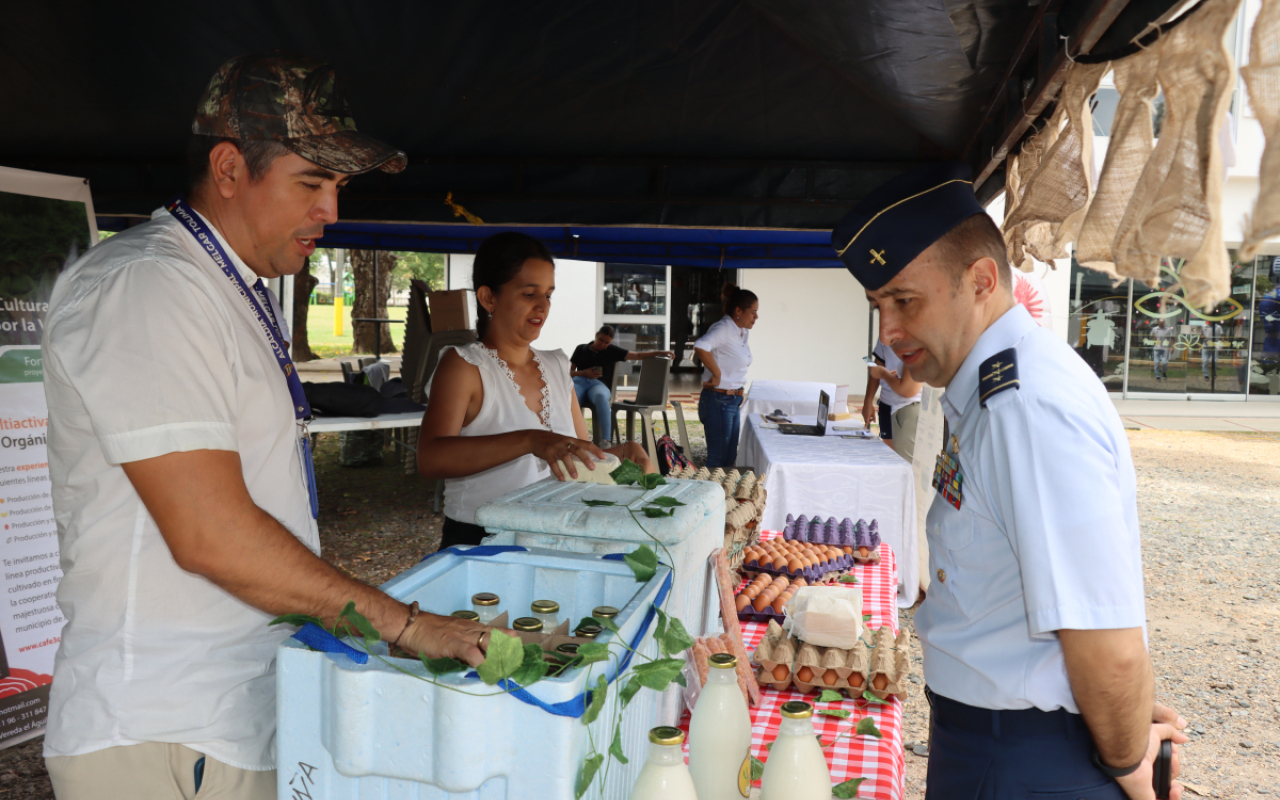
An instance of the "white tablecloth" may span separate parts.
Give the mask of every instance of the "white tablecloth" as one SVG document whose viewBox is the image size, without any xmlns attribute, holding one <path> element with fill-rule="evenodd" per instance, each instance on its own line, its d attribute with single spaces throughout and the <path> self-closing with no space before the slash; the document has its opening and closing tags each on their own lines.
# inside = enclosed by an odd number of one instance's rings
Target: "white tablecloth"
<svg viewBox="0 0 1280 800">
<path fill-rule="evenodd" d="M 812 417 L 816 415 L 820 392 L 826 391 L 833 406 L 836 398 L 836 385 L 831 383 L 788 381 L 753 380 L 741 410 L 742 415 L 770 413 L 778 408 L 788 416 Z M 796 420 L 802 422 L 807 420 Z"/>
<path fill-rule="evenodd" d="M 857 519 L 878 520 L 882 540 L 887 541 L 898 556 L 899 578 L 898 604 L 904 608 L 914 604 L 918 593 L 917 514 L 912 466 L 877 438 L 862 440 L 841 438 L 833 427 L 862 427 L 856 420 L 829 423 L 826 437 L 785 435 L 774 429 L 762 429 L 759 413 L 744 417 L 738 463 L 753 466 L 758 474 L 766 474 L 767 503 L 760 529 L 783 531 L 787 514 Z M 812 416 L 793 420 L 807 425 Z"/>
</svg>

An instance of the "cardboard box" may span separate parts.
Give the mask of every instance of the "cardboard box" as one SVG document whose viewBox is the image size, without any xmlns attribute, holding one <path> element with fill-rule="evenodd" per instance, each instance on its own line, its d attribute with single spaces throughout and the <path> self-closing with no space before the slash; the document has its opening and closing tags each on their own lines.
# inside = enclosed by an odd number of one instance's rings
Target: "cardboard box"
<svg viewBox="0 0 1280 800">
<path fill-rule="evenodd" d="M 474 294 L 469 290 L 451 290 L 427 293 L 430 312 L 430 323 L 432 332 L 473 330 L 475 325 L 474 304 Z"/>
</svg>

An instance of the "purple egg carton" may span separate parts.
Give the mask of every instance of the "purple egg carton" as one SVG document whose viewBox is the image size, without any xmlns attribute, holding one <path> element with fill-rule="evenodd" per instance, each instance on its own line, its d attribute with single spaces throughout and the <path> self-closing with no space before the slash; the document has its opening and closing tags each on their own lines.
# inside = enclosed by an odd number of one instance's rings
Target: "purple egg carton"
<svg viewBox="0 0 1280 800">
<path fill-rule="evenodd" d="M 775 621 L 782 625 L 785 618 L 784 614 L 780 612 L 774 612 L 771 605 L 765 607 L 765 611 L 761 612 L 755 611 L 752 605 L 748 604 L 742 611 L 737 612 L 738 619 L 742 622 L 759 622 L 767 624 L 770 621 Z"/>
<path fill-rule="evenodd" d="M 784 576 L 790 578 L 802 577 L 811 583 L 816 583 L 829 574 L 842 572 L 852 568 L 855 558 L 849 554 L 842 554 L 839 558 L 828 560 L 825 564 L 812 567 L 805 567 L 795 573 L 785 568 L 780 569 L 772 565 L 768 566 L 760 566 L 757 559 L 743 560 L 743 568 L 778 576 Z"/>
<path fill-rule="evenodd" d="M 879 546 L 881 540 L 877 520 L 859 520 L 855 523 L 848 518 L 838 521 L 833 517 L 824 520 L 820 517 L 810 518 L 804 515 L 797 518 L 788 513 L 782 538 L 788 540 L 835 546 L 866 547 L 873 549 Z"/>
</svg>

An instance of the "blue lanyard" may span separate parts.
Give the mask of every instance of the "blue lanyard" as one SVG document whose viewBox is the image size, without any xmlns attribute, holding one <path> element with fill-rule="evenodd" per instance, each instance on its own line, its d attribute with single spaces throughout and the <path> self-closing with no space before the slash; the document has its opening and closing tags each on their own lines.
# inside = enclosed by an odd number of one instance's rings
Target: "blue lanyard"
<svg viewBox="0 0 1280 800">
<path fill-rule="evenodd" d="M 312 411 L 296 369 L 289 355 L 273 313 L 263 307 L 260 296 L 249 288 L 215 236 L 189 205 L 179 197 L 168 205 L 167 209 L 195 239 L 230 281 L 240 296 L 246 301 L 259 327 L 263 332 L 285 377 L 291 397 L 296 419 L 300 427 L 299 450 L 313 518 L 318 518 L 318 496 L 307 424 L 312 419 Z"/>
<path fill-rule="evenodd" d="M 249 306 L 259 327 L 264 333 L 275 357 L 286 379 L 293 402 L 296 419 L 301 423 L 309 421 L 313 415 L 296 370 L 272 315 L 264 309 L 256 293 L 250 289 L 223 249 L 216 237 L 183 199 L 177 197 L 166 209 L 178 219 L 226 276 Z"/>
</svg>

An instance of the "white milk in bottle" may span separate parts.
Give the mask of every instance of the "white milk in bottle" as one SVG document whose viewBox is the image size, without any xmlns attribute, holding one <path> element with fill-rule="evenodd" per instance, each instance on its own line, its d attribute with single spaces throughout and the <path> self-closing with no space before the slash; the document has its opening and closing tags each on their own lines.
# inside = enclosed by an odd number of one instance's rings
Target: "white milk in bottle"
<svg viewBox="0 0 1280 800">
<path fill-rule="evenodd" d="M 737 660 L 733 654 L 718 653 L 710 656 L 708 679 L 699 696 L 690 721 L 689 744 L 689 767 L 699 800 L 739 800 L 750 795 L 751 781 L 750 749 L 751 737 L 751 723 L 746 701 L 738 685 L 736 672 Z"/>
<path fill-rule="evenodd" d="M 651 744 L 647 760 L 641 771 L 630 795 L 630 800 L 698 800 L 689 769 L 685 764 L 682 746 L 686 734 L 678 728 L 664 726 L 651 729 L 649 736 Z"/>
<path fill-rule="evenodd" d="M 816 740 L 814 727 L 812 723 L 813 707 L 805 702 L 794 701 L 783 704 L 779 734 L 769 751 L 762 778 L 761 800 L 830 800 L 832 793 L 830 773 L 823 750 Z"/>
</svg>

